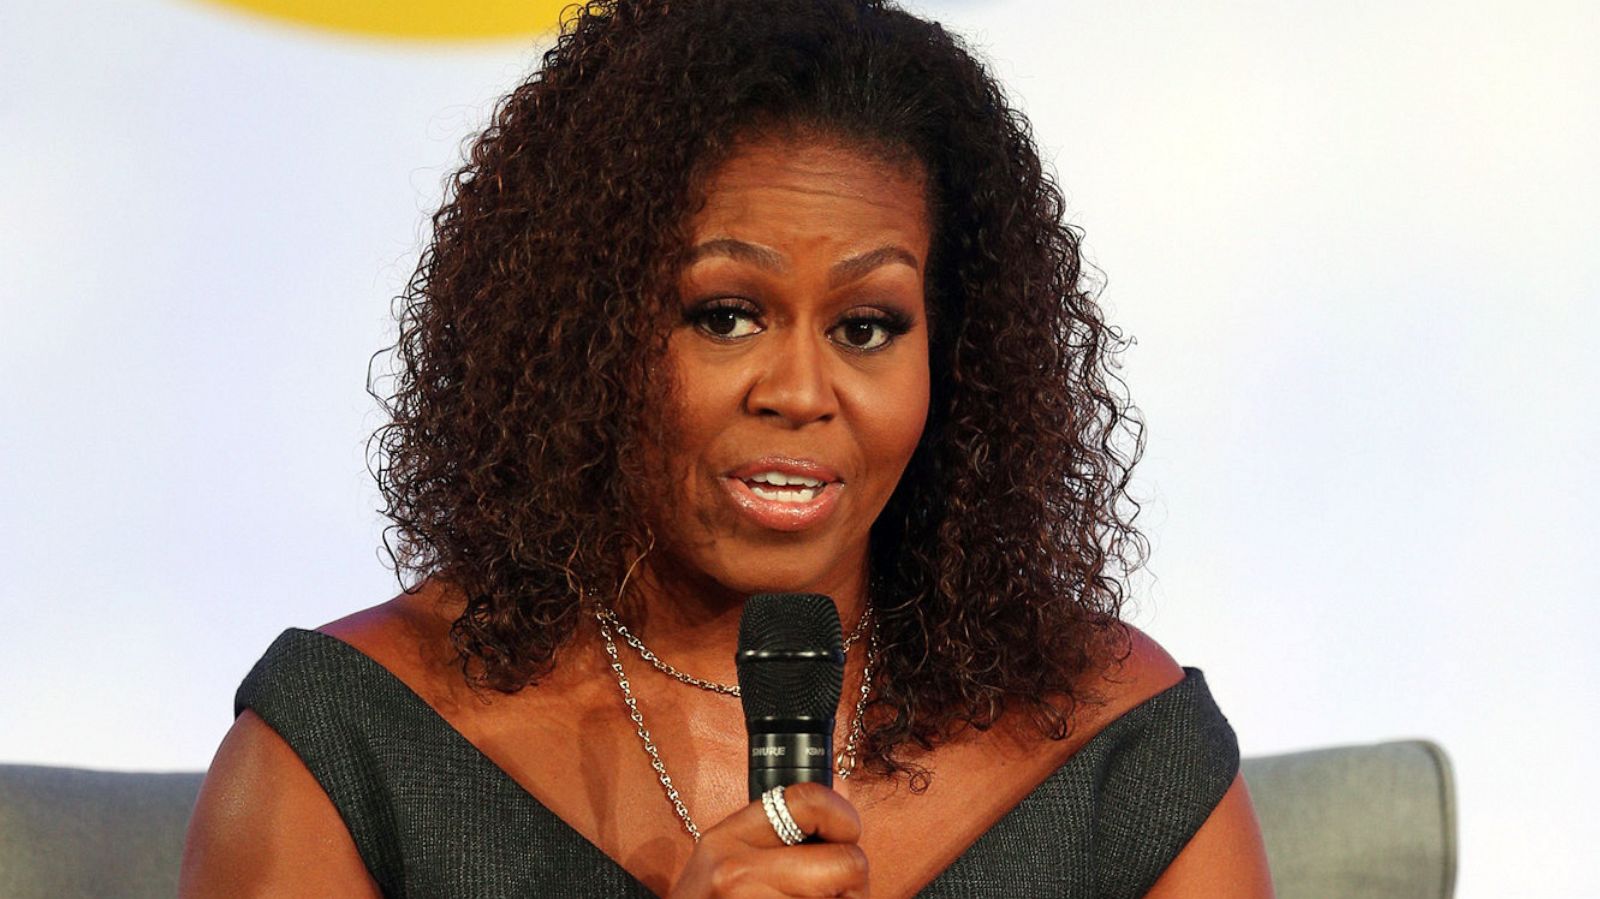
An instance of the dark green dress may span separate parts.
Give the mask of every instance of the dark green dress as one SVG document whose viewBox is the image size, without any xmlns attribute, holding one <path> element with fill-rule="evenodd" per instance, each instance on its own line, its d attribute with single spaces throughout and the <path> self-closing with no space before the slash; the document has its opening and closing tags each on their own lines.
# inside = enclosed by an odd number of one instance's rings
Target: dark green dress
<svg viewBox="0 0 1600 899">
<path fill-rule="evenodd" d="M 519 786 L 386 669 L 348 644 L 318 632 L 290 628 L 274 642 L 237 690 L 234 714 L 250 707 L 294 748 L 340 812 L 368 869 L 388 897 L 620 897 L 652 895 L 643 885 Z M 1138 897 L 1147 891 L 1221 799 L 1238 771 L 1239 755 L 1233 731 L 1214 703 L 1199 669 L 1185 668 L 1187 678 L 1111 722 L 986 833 L 919 894 L 928 897 Z"/>
</svg>

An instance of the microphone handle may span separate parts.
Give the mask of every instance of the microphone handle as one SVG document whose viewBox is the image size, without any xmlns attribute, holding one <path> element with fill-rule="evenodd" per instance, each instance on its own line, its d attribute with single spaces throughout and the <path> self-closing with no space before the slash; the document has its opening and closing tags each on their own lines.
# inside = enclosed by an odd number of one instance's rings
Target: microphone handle
<svg viewBox="0 0 1600 899">
<path fill-rule="evenodd" d="M 813 782 L 831 787 L 833 782 L 832 727 L 825 733 L 797 732 L 766 733 L 754 732 L 749 734 L 748 788 L 750 801 L 757 801 L 763 793 L 776 786 L 788 786 L 796 783 Z"/>
</svg>

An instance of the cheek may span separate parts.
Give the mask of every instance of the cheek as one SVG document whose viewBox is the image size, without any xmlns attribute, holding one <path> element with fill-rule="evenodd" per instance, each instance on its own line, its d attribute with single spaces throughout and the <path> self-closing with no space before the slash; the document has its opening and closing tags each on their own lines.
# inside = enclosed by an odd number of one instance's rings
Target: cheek
<svg viewBox="0 0 1600 899">
<path fill-rule="evenodd" d="M 726 378 L 718 379 L 703 365 L 697 365 L 687 354 L 679 353 L 671 361 L 671 391 L 667 399 L 670 427 L 669 439 L 674 451 L 670 460 L 680 466 L 685 462 L 684 451 L 704 442 L 713 423 L 718 420 L 723 400 L 720 393 L 726 390 Z"/>
<path fill-rule="evenodd" d="M 673 478 L 673 493 L 681 496 L 696 489 L 705 488 L 700 467 L 711 464 L 707 457 L 719 434 L 737 411 L 739 398 L 736 380 L 726 372 L 695 358 L 694 354 L 677 345 L 678 338 L 675 334 L 665 361 L 669 365 L 671 389 L 665 400 L 667 410 L 662 469 Z"/>
<path fill-rule="evenodd" d="M 908 462 L 922 436 L 927 422 L 930 399 L 930 380 L 925 376 L 909 389 L 905 413 L 897 418 L 898 427 L 896 435 L 900 452 L 900 459 L 902 466 Z"/>
<path fill-rule="evenodd" d="M 909 462 L 921 437 L 927 421 L 931 389 L 925 353 L 908 366 L 902 375 L 888 382 L 877 381 L 870 386 L 870 404 L 864 407 L 868 414 L 863 417 L 867 428 L 863 441 L 870 458 L 894 465 L 897 473 Z"/>
</svg>

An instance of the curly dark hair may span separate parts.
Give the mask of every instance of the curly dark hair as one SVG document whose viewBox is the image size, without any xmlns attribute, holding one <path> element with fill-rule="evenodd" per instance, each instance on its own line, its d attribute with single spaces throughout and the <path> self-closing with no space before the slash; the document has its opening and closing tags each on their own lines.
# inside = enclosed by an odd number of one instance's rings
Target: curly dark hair
<svg viewBox="0 0 1600 899">
<path fill-rule="evenodd" d="M 879 153 L 915 157 L 927 173 L 934 224 L 928 271 L 932 394 L 925 434 L 872 533 L 873 599 L 882 647 L 863 760 L 872 771 L 926 778 L 910 757 L 967 726 L 989 728 L 1007 708 L 1023 709 L 1044 735 L 1063 738 L 1075 705 L 1095 698 L 1078 675 L 1128 651 L 1121 615 L 1126 577 L 1148 555 L 1128 486 L 1144 430 L 1115 370 L 1127 340 L 1104 320 L 1080 267 L 1080 231 L 1063 222 L 1064 199 L 1040 160 L 1028 125 L 972 53 L 945 29 L 874 0 L 600 0 L 570 11 L 537 73 L 502 100 L 433 219 L 433 239 L 400 301 L 392 397 L 373 389 L 392 419 L 374 435 L 373 467 L 393 523 L 384 537 L 400 577 L 441 577 L 468 598 L 450 633 L 471 682 L 509 692 L 538 681 L 596 599 L 618 592 L 629 562 L 649 544 L 646 446 L 661 444 L 669 385 L 651 373 L 663 357 L 689 218 L 702 202 L 708 174 L 744 140 L 777 128 L 824 134 Z"/>
</svg>

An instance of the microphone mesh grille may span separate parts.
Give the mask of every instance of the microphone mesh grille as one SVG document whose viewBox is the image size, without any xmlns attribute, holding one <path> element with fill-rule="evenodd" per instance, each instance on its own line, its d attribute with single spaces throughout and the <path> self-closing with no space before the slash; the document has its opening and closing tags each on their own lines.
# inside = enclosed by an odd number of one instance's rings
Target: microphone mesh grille
<svg viewBox="0 0 1600 899">
<path fill-rule="evenodd" d="M 843 656 L 841 626 L 832 598 L 818 594 L 759 594 L 746 601 L 741 618 L 738 663 L 741 698 L 747 720 L 766 718 L 805 718 L 832 721 L 841 696 Z M 813 656 L 808 658 L 784 658 L 797 652 Z M 752 658 L 753 653 L 769 654 L 764 658 Z"/>
</svg>

